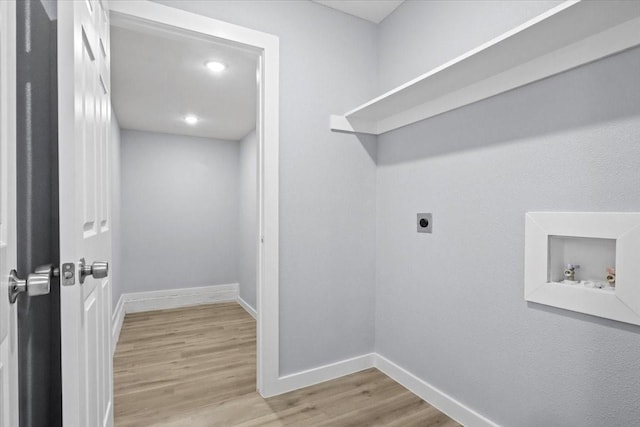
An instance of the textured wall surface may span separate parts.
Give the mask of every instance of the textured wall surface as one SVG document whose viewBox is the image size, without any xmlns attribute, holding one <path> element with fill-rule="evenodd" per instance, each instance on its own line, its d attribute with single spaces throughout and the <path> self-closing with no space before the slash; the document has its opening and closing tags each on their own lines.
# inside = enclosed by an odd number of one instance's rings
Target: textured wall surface
<svg viewBox="0 0 640 427">
<path fill-rule="evenodd" d="M 378 28 L 378 63 L 379 89 L 381 93 L 400 85 L 475 48 L 559 4 L 562 0 L 539 1 L 521 0 L 515 1 L 493 0 L 432 1 L 406 1 L 381 23 Z"/>
<path fill-rule="evenodd" d="M 524 219 L 526 211 L 640 211 L 640 49 L 635 49 L 425 121 L 379 136 L 377 188 L 377 258 L 376 351 L 501 425 L 533 426 L 550 425 L 575 426 L 636 425 L 640 417 L 640 370 L 636 369 L 640 352 L 640 327 L 526 302 L 523 297 Z M 396 77 L 413 77 L 428 70 L 419 69 L 416 58 L 443 57 L 452 47 L 449 37 L 441 36 L 419 45 L 429 35 L 417 23 L 441 21 L 439 25 L 473 33 L 475 20 L 468 20 L 459 2 L 406 2 L 382 25 L 379 62 L 384 65 L 382 86 L 396 84 Z M 496 3 L 465 4 L 503 15 L 511 7 L 526 15 L 529 10 L 547 7 L 544 3 L 503 2 L 503 12 L 495 12 Z M 415 233 L 415 213 L 434 212 L 434 234 Z M 385 46 L 401 42 L 400 35 L 416 48 L 387 55 Z M 484 41 L 472 34 L 476 45 Z"/>
<path fill-rule="evenodd" d="M 121 289 L 127 292 L 136 292 L 237 283 L 237 261 L 238 171 L 239 147 L 238 142 L 125 130 L 121 130 L 121 198 L 122 254 L 121 275 L 125 281 Z"/>
<path fill-rule="evenodd" d="M 258 143 L 255 130 L 246 135 L 240 142 L 238 189 L 239 204 L 238 209 L 238 277 L 240 297 L 253 308 L 257 308 L 256 296 L 257 292 L 257 251 L 258 227 L 258 179 L 257 174 L 258 166 L 257 159 Z"/>
<path fill-rule="evenodd" d="M 344 112 L 374 95 L 419 75 L 554 6 L 558 2 L 406 2 L 378 27 L 310 2 L 207 2 L 163 0 L 168 5 L 278 35 L 281 43 L 281 171 L 281 283 L 281 375 L 369 352 L 375 350 L 487 417 L 503 425 L 563 425 L 574 426 L 635 425 L 640 417 L 640 374 L 637 368 L 640 340 L 639 327 L 525 302 L 523 296 L 524 213 L 528 211 L 640 211 L 640 144 L 640 49 L 635 49 L 381 136 L 376 150 L 375 139 L 328 132 L 328 114 Z M 434 235 L 415 233 L 415 212 L 434 212 Z"/>
<path fill-rule="evenodd" d="M 329 130 L 329 114 L 344 112 L 374 96 L 376 87 L 376 25 L 309 1 L 192 1 L 170 0 L 161 3 L 276 35 L 280 40 L 280 366 L 281 374 L 288 374 L 370 352 L 374 345 L 375 223 L 375 139 L 360 139 L 353 135 L 333 133 Z"/>
</svg>

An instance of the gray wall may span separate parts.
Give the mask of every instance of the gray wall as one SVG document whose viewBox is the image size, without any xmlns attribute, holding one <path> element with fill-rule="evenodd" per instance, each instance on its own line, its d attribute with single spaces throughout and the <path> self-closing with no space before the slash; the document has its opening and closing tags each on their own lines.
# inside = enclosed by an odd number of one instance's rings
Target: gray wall
<svg viewBox="0 0 640 427">
<path fill-rule="evenodd" d="M 239 161 L 238 196 L 239 200 L 238 211 L 238 280 L 240 297 L 253 308 L 256 309 L 257 279 L 257 257 L 258 219 L 258 206 L 257 199 L 258 195 L 257 156 L 258 143 L 255 130 L 253 130 L 239 142 Z"/>
<path fill-rule="evenodd" d="M 370 352 L 374 345 L 375 221 L 375 139 L 361 143 L 356 136 L 329 132 L 330 113 L 343 113 L 372 97 L 376 88 L 376 25 L 309 1 L 217 1 L 213 2 L 170 0 L 161 3 L 276 35 L 280 41 L 280 374 L 288 374 Z"/>
<path fill-rule="evenodd" d="M 400 85 L 496 37 L 559 4 L 563 0 L 541 1 L 469 0 L 435 1 L 406 1 L 381 23 L 378 28 L 378 64 L 379 88 L 381 93 Z"/>
<path fill-rule="evenodd" d="M 110 268 L 112 295 L 112 309 L 115 311 L 117 303 L 123 291 L 123 279 L 121 271 L 122 257 L 122 237 L 121 214 L 121 149 L 120 151 L 121 144 L 120 127 L 115 113 L 112 108 L 111 115 L 112 119 L 111 124 L 111 197 L 111 214 L 112 258 Z"/>
<path fill-rule="evenodd" d="M 640 158 L 640 97 L 638 79 L 640 51 L 636 49 L 381 136 L 377 153 L 373 142 L 350 135 L 328 133 L 328 114 L 344 112 L 376 94 L 376 69 L 379 65 L 379 89 L 389 89 L 547 9 L 555 3 L 521 2 L 406 2 L 379 27 L 309 2 L 203 2 L 164 0 L 165 4 L 278 35 L 281 42 L 281 284 L 281 375 L 369 352 L 374 348 L 374 310 L 375 306 L 375 350 L 493 420 L 503 425 L 632 425 L 640 418 L 639 327 L 529 303 L 523 300 L 523 258 L 524 212 L 533 210 L 638 211 L 640 206 L 637 165 Z M 435 214 L 434 235 L 415 234 L 415 212 L 430 211 Z"/>
<path fill-rule="evenodd" d="M 376 351 L 501 425 L 526 426 L 557 425 L 572 426 L 637 425 L 640 415 L 639 327 L 526 302 L 523 297 L 524 216 L 527 211 L 640 211 L 640 48 L 598 62 L 386 134 L 379 138 L 377 185 L 377 268 Z M 494 34 L 548 7 L 544 4 L 516 2 L 406 2 L 380 27 L 381 88 L 429 70 L 425 58 L 447 59 L 456 56 L 464 38 L 478 45 Z M 424 211 L 434 213 L 434 234 L 415 233 L 415 213 Z"/>
<path fill-rule="evenodd" d="M 237 234 L 238 198 L 237 194 L 239 149 L 238 142 L 125 130 L 121 130 L 121 199 L 122 253 L 121 276 L 124 280 L 122 291 L 137 292 L 224 284 L 237 282 Z"/>
</svg>

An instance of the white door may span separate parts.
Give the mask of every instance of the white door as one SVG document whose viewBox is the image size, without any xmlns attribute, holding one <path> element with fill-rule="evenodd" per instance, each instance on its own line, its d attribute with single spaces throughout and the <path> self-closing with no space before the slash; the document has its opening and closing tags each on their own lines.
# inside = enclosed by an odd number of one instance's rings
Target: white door
<svg viewBox="0 0 640 427">
<path fill-rule="evenodd" d="M 62 381 L 63 401 L 63 422 L 65 427 L 100 427 L 113 425 L 112 390 L 111 327 L 111 287 L 109 277 L 96 278 L 97 274 L 88 275 L 81 284 L 80 260 L 84 258 L 88 267 L 95 262 L 110 262 L 111 253 L 110 190 L 110 111 L 109 20 L 105 0 L 58 1 L 58 48 L 60 224 L 61 288 Z M 73 279 L 65 279 L 66 268 L 72 262 Z"/>
<path fill-rule="evenodd" d="M 18 383 L 17 340 L 17 317 L 15 304 L 9 304 L 8 293 L 8 279 L 10 271 L 16 267 L 17 259 L 16 224 L 16 133 L 16 83 L 15 76 L 16 60 L 15 37 L 16 9 L 14 1 L 1 1 L 0 6 L 0 427 L 13 427 L 18 425 Z"/>
</svg>

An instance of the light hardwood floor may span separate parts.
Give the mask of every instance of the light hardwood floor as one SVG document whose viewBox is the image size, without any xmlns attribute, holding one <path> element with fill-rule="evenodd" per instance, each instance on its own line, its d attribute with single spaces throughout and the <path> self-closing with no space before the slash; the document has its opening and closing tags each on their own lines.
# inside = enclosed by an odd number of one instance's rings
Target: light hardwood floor
<svg viewBox="0 0 640 427">
<path fill-rule="evenodd" d="M 256 353 L 255 322 L 236 302 L 178 309 L 131 314 L 126 316 L 114 358 L 114 379 L 115 421 L 116 426 L 309 426 L 455 426 L 459 425 L 377 370 L 371 369 L 300 390 L 265 400 L 255 390 L 256 379 L 255 364 Z"/>
</svg>

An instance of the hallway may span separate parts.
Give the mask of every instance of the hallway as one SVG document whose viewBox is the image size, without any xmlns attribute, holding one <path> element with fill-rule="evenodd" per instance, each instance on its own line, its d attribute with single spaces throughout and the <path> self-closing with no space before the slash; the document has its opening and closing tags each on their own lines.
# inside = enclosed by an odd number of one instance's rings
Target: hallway
<svg viewBox="0 0 640 427">
<path fill-rule="evenodd" d="M 114 358 L 115 426 L 281 426 L 285 425 L 306 426 L 360 426 L 377 425 L 400 426 L 456 426 L 456 423 L 374 368 L 365 371 L 265 400 L 255 391 L 256 375 L 255 320 L 236 303 L 219 304 L 131 314 L 126 316 Z"/>
</svg>

